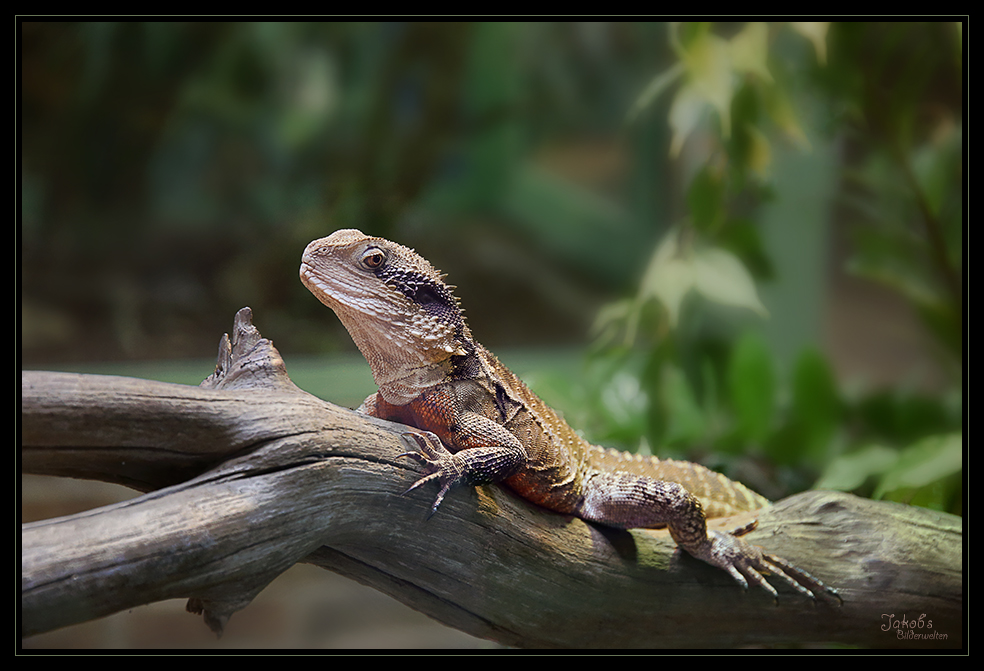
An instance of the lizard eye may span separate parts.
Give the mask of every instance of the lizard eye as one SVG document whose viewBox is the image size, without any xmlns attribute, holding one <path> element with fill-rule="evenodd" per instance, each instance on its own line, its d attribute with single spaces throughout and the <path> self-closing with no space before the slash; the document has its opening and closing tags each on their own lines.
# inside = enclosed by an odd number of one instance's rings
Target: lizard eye
<svg viewBox="0 0 984 671">
<path fill-rule="evenodd" d="M 382 266 L 385 261 L 386 257 L 384 252 L 378 248 L 373 247 L 366 250 L 361 257 L 362 264 L 369 269 L 375 270 Z"/>
</svg>

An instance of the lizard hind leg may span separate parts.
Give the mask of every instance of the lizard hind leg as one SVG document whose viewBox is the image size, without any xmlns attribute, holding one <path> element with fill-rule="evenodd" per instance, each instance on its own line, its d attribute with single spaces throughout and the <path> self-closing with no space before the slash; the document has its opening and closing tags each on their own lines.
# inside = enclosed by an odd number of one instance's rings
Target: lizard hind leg
<svg viewBox="0 0 984 671">
<path fill-rule="evenodd" d="M 839 594 L 820 581 L 782 558 L 770 554 L 740 538 L 757 527 L 757 520 L 730 532 L 708 531 L 702 503 L 680 484 L 622 472 L 609 473 L 597 472 L 589 478 L 579 514 L 586 519 L 621 528 L 652 528 L 666 526 L 677 545 L 694 557 L 725 571 L 745 590 L 750 582 L 767 591 L 778 604 L 778 593 L 764 578 L 763 573 L 769 573 L 782 580 L 802 594 L 815 600 L 815 591 L 840 600 Z"/>
</svg>

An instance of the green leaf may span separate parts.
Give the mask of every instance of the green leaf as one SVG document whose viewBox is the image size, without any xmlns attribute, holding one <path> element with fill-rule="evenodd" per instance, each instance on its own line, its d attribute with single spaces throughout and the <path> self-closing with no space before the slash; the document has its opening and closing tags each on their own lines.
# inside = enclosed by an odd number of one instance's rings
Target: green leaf
<svg viewBox="0 0 984 671">
<path fill-rule="evenodd" d="M 829 464 L 820 478 L 814 485 L 814 489 L 845 491 L 852 491 L 862 486 L 867 478 L 883 473 L 899 461 L 899 452 L 881 444 L 873 444 L 851 453 L 839 457 Z"/>
<path fill-rule="evenodd" d="M 692 181 L 687 193 L 687 203 L 695 228 L 702 233 L 712 232 L 722 220 L 724 215 L 724 181 L 711 170 L 709 166 L 705 166 L 697 174 Z"/>
<path fill-rule="evenodd" d="M 704 434 L 705 419 L 691 387 L 682 371 L 676 366 L 668 365 L 663 368 L 661 379 L 661 403 L 666 411 L 666 427 L 664 437 L 665 444 L 691 444 Z"/>
<path fill-rule="evenodd" d="M 776 275 L 774 265 L 765 248 L 760 233 L 760 228 L 751 220 L 738 218 L 729 220 L 717 239 L 720 245 L 740 258 L 752 276 L 759 281 L 774 279 Z"/>
<path fill-rule="evenodd" d="M 826 65 L 826 37 L 829 26 L 829 22 L 791 22 L 790 25 L 794 30 L 810 40 L 813 44 L 817 55 L 817 59 L 820 65 Z"/>
<path fill-rule="evenodd" d="M 677 230 L 671 230 L 657 248 L 643 279 L 640 292 L 640 302 L 653 298 L 659 301 L 666 309 L 671 328 L 677 325 L 682 299 L 694 284 L 692 263 L 680 254 L 677 241 L 679 234 Z"/>
<path fill-rule="evenodd" d="M 693 85 L 682 86 L 675 96 L 669 112 L 669 124 L 673 132 L 669 151 L 669 155 L 673 158 L 678 157 L 683 145 L 687 138 L 700 122 L 704 113 L 709 107 L 708 103 Z"/>
<path fill-rule="evenodd" d="M 765 90 L 763 96 L 765 108 L 771 118 L 789 139 L 793 141 L 800 150 L 807 151 L 811 149 L 811 144 L 801 124 L 784 87 L 780 86 L 772 86 Z"/>
<path fill-rule="evenodd" d="M 692 24 L 681 26 L 675 23 L 671 29 L 671 41 L 686 71 L 688 81 L 678 92 L 671 107 L 669 119 L 673 134 L 669 155 L 676 157 L 687 138 L 700 121 L 707 107 L 715 109 L 721 122 L 721 135 L 726 138 L 730 136 L 731 126 L 730 109 L 735 78 L 730 43 L 711 33 L 706 27 L 698 29 Z M 687 35 L 677 35 L 683 32 Z"/>
<path fill-rule="evenodd" d="M 959 417 L 955 417 L 947 408 L 947 403 L 944 398 L 907 394 L 894 390 L 885 390 L 873 394 L 859 401 L 854 411 L 856 416 L 854 420 L 867 433 L 901 445 L 911 444 L 915 441 L 928 436 L 940 434 L 953 430 L 960 425 Z"/>
<path fill-rule="evenodd" d="M 773 362 L 763 338 L 759 335 L 750 332 L 744 334 L 739 340 L 734 349 L 727 368 L 727 382 L 730 399 L 738 420 L 738 430 L 750 441 L 761 442 L 772 427 L 775 404 L 775 391 L 776 385 Z"/>
<path fill-rule="evenodd" d="M 711 105 L 717 112 L 721 120 L 722 134 L 726 139 L 730 134 L 730 106 L 733 93 L 734 79 L 729 43 L 719 37 L 708 32 L 691 41 L 683 57 L 691 85 L 699 97 Z"/>
<path fill-rule="evenodd" d="M 638 376 L 626 370 L 620 370 L 614 374 L 601 390 L 599 399 L 600 405 L 599 410 L 604 416 L 608 425 L 620 429 L 619 433 L 628 436 L 638 437 L 644 434 L 646 410 L 649 406 L 649 400 L 645 390 L 641 386 Z"/>
<path fill-rule="evenodd" d="M 770 168 L 772 160 L 772 152 L 771 145 L 767 137 L 755 127 L 749 125 L 746 129 L 750 142 L 750 149 L 747 156 L 747 167 L 751 170 L 761 179 L 767 179 L 770 174 Z"/>
<path fill-rule="evenodd" d="M 746 72 L 754 74 L 768 82 L 772 82 L 772 77 L 767 67 L 766 62 L 768 54 L 768 26 L 762 22 L 749 22 L 744 29 L 733 37 L 729 43 L 732 66 L 737 72 Z"/>
<path fill-rule="evenodd" d="M 826 360 L 819 352 L 813 349 L 808 349 L 801 354 L 796 363 L 793 374 L 793 413 L 801 426 L 807 445 L 802 447 L 809 453 L 820 456 L 834 435 L 842 414 L 840 401 L 834 377 Z"/>
<path fill-rule="evenodd" d="M 636 100 L 631 107 L 627 115 L 626 122 L 630 124 L 634 122 L 643 111 L 653 103 L 658 96 L 684 73 L 684 67 L 682 62 L 677 62 L 666 70 L 653 78 Z"/>
<path fill-rule="evenodd" d="M 897 462 L 892 469 L 888 471 L 872 496 L 877 499 L 900 490 L 924 487 L 959 472 L 962 468 L 962 433 L 947 434 L 930 436 L 903 450 Z"/>
<path fill-rule="evenodd" d="M 696 289 L 710 300 L 726 305 L 749 308 L 764 317 L 768 317 L 768 311 L 759 299 L 753 279 L 737 257 L 728 251 L 718 248 L 711 248 L 696 251 L 693 257 L 693 282 Z"/>
<path fill-rule="evenodd" d="M 766 317 L 769 313 L 759 299 L 753 279 L 737 257 L 724 249 L 712 248 L 688 252 L 681 250 L 678 243 L 679 233 L 674 229 L 666 236 L 657 249 L 644 276 L 640 292 L 640 302 L 654 297 L 666 308 L 671 327 L 677 326 L 681 305 L 684 297 L 691 289 L 695 289 L 708 299 L 718 303 L 735 307 L 746 307 Z"/>
<path fill-rule="evenodd" d="M 949 205 L 955 208 L 959 208 L 962 195 L 960 173 L 961 167 L 962 133 L 959 127 L 951 122 L 949 125 L 941 124 L 942 128 L 936 131 L 938 138 L 934 137 L 932 141 L 924 144 L 913 152 L 912 161 L 913 172 L 923 192 L 927 205 L 934 216 L 939 217 L 945 205 Z"/>
</svg>

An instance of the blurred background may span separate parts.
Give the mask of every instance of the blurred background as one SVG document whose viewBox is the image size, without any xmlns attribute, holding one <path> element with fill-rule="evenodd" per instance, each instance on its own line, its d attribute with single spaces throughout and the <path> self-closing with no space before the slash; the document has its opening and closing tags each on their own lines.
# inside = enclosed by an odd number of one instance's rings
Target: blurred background
<svg viewBox="0 0 984 671">
<path fill-rule="evenodd" d="M 211 372 L 219 339 L 240 307 L 251 306 L 256 327 L 276 344 L 298 386 L 341 405 L 355 406 L 374 388 L 366 366 L 335 317 L 305 290 L 296 276 L 305 244 L 340 228 L 356 228 L 415 247 L 455 284 L 473 333 L 595 443 L 703 462 L 775 499 L 815 486 L 962 513 L 963 229 L 963 49 L 960 23 L 141 23 L 22 23 L 20 27 L 20 354 L 22 368 L 107 373 L 196 384 Z M 487 644 L 445 628 L 323 570 L 296 566 L 235 617 L 220 643 L 175 600 L 27 640 L 35 647 L 301 646 L 332 647 L 482 646 Z M 22 484 L 24 521 L 83 510 L 134 493 L 106 485 L 24 477 Z M 340 605 L 350 592 L 359 607 Z"/>
</svg>

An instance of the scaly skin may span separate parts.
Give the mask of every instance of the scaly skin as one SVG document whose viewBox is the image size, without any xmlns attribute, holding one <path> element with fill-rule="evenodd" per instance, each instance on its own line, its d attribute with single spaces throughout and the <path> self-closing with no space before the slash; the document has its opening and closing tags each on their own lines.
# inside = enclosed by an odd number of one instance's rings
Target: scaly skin
<svg viewBox="0 0 984 671">
<path fill-rule="evenodd" d="M 420 429 L 409 434 L 419 448 L 404 455 L 424 465 L 428 473 L 407 491 L 436 480 L 441 486 L 432 508 L 434 513 L 451 486 L 501 482 L 521 496 L 548 509 L 616 528 L 667 528 L 677 544 L 692 555 L 727 572 L 745 588 L 749 579 L 777 598 L 777 593 L 760 573 L 772 572 L 809 598 L 817 591 L 838 599 L 837 593 L 804 571 L 740 539 L 755 524 L 727 533 L 708 531 L 705 519 L 760 509 L 770 502 L 741 484 L 694 463 L 635 456 L 590 445 L 471 336 L 452 291 L 439 272 L 413 250 L 381 238 L 368 236 L 349 228 L 310 243 L 303 254 L 299 277 L 312 293 L 337 314 L 370 365 L 379 391 L 366 399 L 359 411 Z"/>
</svg>

